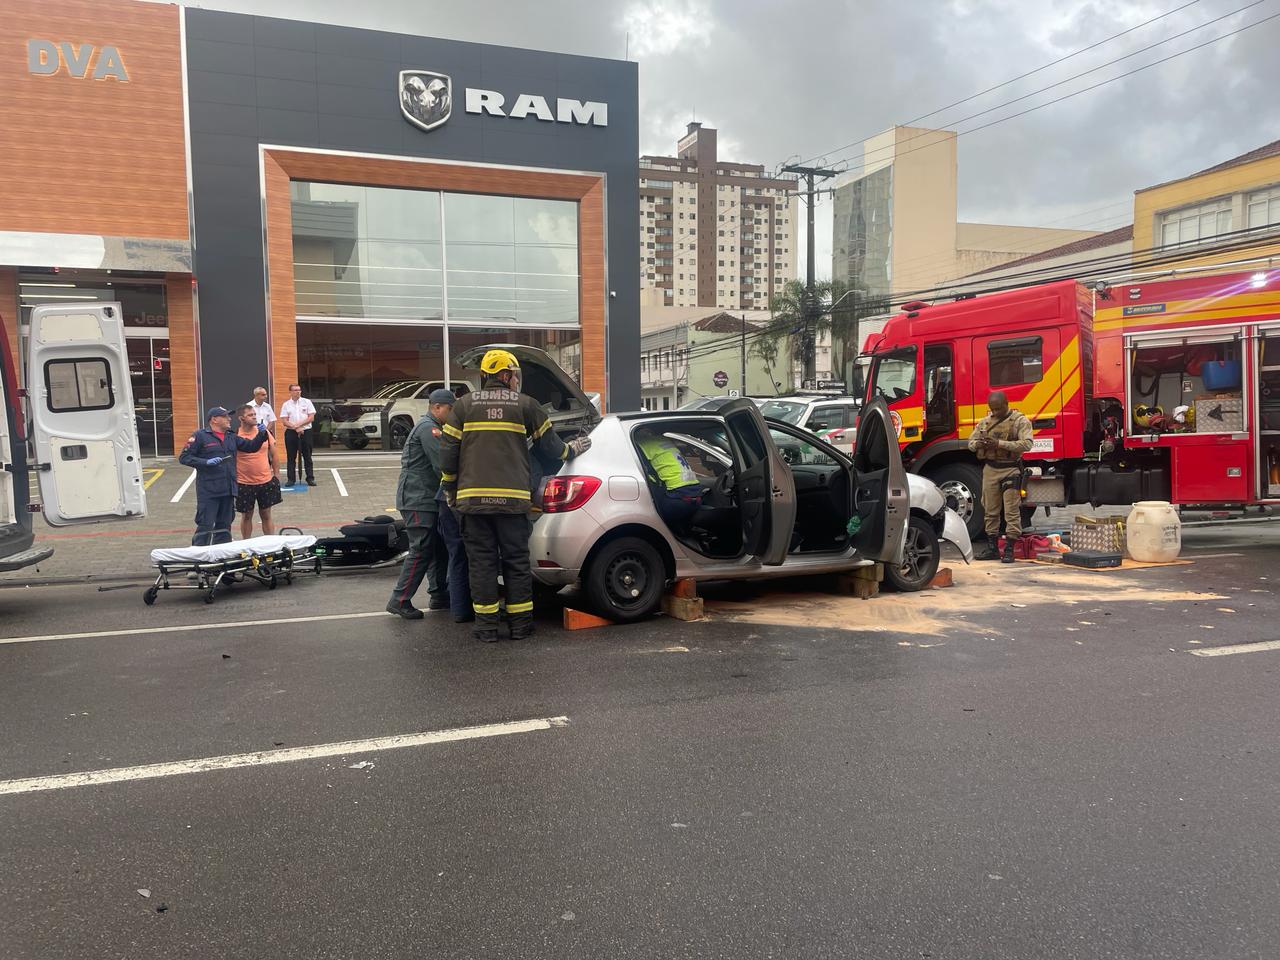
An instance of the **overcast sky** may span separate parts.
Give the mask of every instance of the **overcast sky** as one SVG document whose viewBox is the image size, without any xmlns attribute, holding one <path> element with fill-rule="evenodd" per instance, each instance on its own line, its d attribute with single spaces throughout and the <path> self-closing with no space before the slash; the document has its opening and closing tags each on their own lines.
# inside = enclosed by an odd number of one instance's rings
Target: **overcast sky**
<svg viewBox="0 0 1280 960">
<path fill-rule="evenodd" d="M 776 165 L 795 155 L 838 161 L 857 151 L 843 146 L 1019 75 L 1183 5 L 1187 0 L 1098 0 L 1081 4 L 1034 0 L 816 0 L 806 3 L 753 0 L 474 0 L 447 4 L 408 0 L 217 0 L 189 5 L 605 57 L 630 57 L 640 63 L 640 146 L 645 153 L 671 153 L 687 121 L 695 118 L 719 130 L 721 159 Z M 1116 82 L 959 139 L 960 219 L 1103 230 L 1131 222 L 1133 190 L 1190 173 L 1280 137 L 1280 18 Z M 1184 9 L 1046 71 L 921 121 L 961 131 L 1051 100 L 1280 12 L 1278 0 L 1262 0 L 1250 9 L 1072 82 L 958 125 L 960 120 L 1244 7 L 1253 0 L 1196 0 Z M 830 207 L 819 207 L 817 267 L 820 276 L 830 275 Z"/>
</svg>

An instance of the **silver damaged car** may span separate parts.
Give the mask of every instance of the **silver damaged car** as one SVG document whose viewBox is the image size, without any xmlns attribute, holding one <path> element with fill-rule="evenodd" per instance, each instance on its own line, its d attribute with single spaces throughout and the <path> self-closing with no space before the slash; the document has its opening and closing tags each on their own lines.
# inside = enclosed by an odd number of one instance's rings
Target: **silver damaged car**
<svg viewBox="0 0 1280 960">
<path fill-rule="evenodd" d="M 800 427 L 765 419 L 751 400 L 735 400 L 712 411 L 648 411 L 602 415 L 574 381 L 544 351 L 520 345 L 494 344 L 469 351 L 458 359 L 462 366 L 477 366 L 484 351 L 498 346 L 517 355 L 523 368 L 522 390 L 541 402 L 563 439 L 589 433 L 592 449 L 535 479 L 534 501 L 540 512 L 529 540 L 534 577 L 546 587 L 579 584 L 594 611 L 617 622 L 641 619 L 658 609 L 666 584 L 675 579 L 715 580 L 802 576 L 846 571 L 880 561 L 886 563 L 886 579 L 901 589 L 918 590 L 927 585 L 937 568 L 941 538 L 953 543 L 967 562 L 973 554 L 966 528 L 930 480 L 905 473 L 886 405 L 878 399 L 863 409 L 855 450 L 848 456 Z M 657 508 L 664 490 L 639 443 L 655 438 L 676 451 L 703 491 L 693 515 L 668 523 Z"/>
</svg>

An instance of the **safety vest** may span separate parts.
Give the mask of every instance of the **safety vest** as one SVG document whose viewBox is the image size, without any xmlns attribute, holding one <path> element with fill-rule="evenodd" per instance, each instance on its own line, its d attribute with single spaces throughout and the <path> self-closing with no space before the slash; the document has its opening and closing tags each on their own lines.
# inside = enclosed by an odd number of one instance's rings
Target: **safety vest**
<svg viewBox="0 0 1280 960">
<path fill-rule="evenodd" d="M 647 437 L 639 441 L 640 448 L 665 490 L 671 491 L 698 484 L 698 478 L 685 459 L 671 441 L 664 438 Z"/>
</svg>

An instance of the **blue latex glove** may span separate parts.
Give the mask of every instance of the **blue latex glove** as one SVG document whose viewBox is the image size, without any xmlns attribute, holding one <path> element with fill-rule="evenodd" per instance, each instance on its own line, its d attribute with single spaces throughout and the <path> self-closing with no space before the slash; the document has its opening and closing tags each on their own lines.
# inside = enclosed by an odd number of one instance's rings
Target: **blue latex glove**
<svg viewBox="0 0 1280 960">
<path fill-rule="evenodd" d="M 208 459 L 207 464 L 210 466 L 216 466 L 223 462 L 224 457 L 213 457 Z"/>
</svg>

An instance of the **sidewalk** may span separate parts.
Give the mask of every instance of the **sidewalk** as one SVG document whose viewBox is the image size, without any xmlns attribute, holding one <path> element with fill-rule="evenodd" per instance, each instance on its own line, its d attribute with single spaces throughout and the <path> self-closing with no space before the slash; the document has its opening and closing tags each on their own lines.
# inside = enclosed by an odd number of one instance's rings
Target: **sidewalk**
<svg viewBox="0 0 1280 960">
<path fill-rule="evenodd" d="M 103 580 L 154 576 L 149 557 L 151 548 L 188 545 L 194 528 L 195 496 L 192 470 L 172 458 L 144 461 L 143 474 L 146 485 L 148 514 L 145 519 L 59 528 L 51 528 L 39 514 L 33 519 L 37 544 L 55 547 L 54 556 L 38 566 L 0 575 L 0 586 L 57 579 Z M 317 487 L 285 488 L 284 501 L 272 510 L 276 528 L 291 526 L 317 536 L 335 535 L 339 527 L 365 516 L 394 511 L 395 491 L 399 468 L 399 454 L 331 454 L 317 454 L 315 461 Z"/>
</svg>

